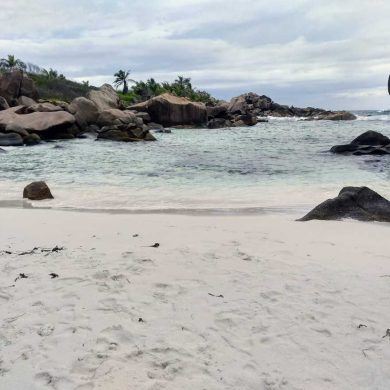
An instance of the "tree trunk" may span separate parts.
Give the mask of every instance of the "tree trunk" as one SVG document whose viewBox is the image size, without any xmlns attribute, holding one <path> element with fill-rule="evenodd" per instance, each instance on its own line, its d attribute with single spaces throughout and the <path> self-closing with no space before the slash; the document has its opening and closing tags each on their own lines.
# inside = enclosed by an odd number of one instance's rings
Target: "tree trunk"
<svg viewBox="0 0 390 390">
<path fill-rule="evenodd" d="M 123 93 L 123 94 L 127 94 L 128 92 L 128 85 L 126 80 L 124 80 Z"/>
</svg>

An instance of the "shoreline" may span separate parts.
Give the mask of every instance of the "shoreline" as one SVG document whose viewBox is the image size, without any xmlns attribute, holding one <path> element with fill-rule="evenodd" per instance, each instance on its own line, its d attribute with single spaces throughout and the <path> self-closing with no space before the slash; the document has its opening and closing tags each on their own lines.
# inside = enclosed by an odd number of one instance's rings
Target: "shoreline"
<svg viewBox="0 0 390 390">
<path fill-rule="evenodd" d="M 264 207 L 233 207 L 217 208 L 213 207 L 205 208 L 147 208 L 143 209 L 109 208 L 89 208 L 37 206 L 33 205 L 31 201 L 25 200 L 18 201 L 14 200 L 10 201 L 0 200 L 0 210 L 31 210 L 40 211 L 38 210 L 65 212 L 100 214 L 117 215 L 172 215 L 195 216 L 252 216 L 256 217 L 270 215 L 279 215 L 296 216 L 300 215 L 298 209 L 302 212 L 308 207 L 296 206 L 292 206 L 278 207 L 274 206 Z"/>
</svg>

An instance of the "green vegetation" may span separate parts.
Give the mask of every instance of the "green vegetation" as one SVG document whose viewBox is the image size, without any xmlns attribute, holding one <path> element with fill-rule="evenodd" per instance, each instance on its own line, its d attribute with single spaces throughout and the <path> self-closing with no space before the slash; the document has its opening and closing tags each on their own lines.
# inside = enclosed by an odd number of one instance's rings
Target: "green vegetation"
<svg viewBox="0 0 390 390">
<path fill-rule="evenodd" d="M 75 98 L 80 96 L 84 96 L 92 89 L 97 89 L 89 85 L 89 82 L 84 82 L 80 83 L 66 79 L 64 75 L 51 68 L 48 70 L 31 63 L 26 63 L 17 58 L 13 55 L 9 55 L 5 58 L 0 59 L 0 73 L 2 73 L 18 69 L 23 71 L 34 81 L 40 97 L 44 99 L 53 100 L 60 100 L 70 102 Z"/>
<path fill-rule="evenodd" d="M 135 81 L 131 80 L 134 84 L 127 93 L 123 93 L 119 94 L 120 98 L 126 103 L 134 103 L 144 101 L 156 96 L 169 92 L 170 93 L 180 97 L 185 97 L 193 101 L 202 102 L 209 104 L 213 104 L 217 103 L 217 100 L 211 96 L 208 92 L 196 89 L 192 86 L 190 78 L 186 78 L 183 76 L 178 76 L 176 80 L 173 83 L 165 82 L 160 83 L 155 81 L 155 79 L 151 78 L 146 81 Z"/>
<path fill-rule="evenodd" d="M 18 59 L 13 55 L 9 55 L 5 58 L 0 59 L 0 70 L 3 71 L 10 71 L 15 69 L 26 70 L 26 65 L 22 60 Z"/>
<path fill-rule="evenodd" d="M 114 74 L 115 79 L 113 84 L 118 88 L 119 86 L 123 85 L 123 89 L 122 93 L 125 94 L 127 94 L 129 90 L 128 87 L 128 83 L 129 81 L 134 83 L 136 81 L 129 79 L 130 71 L 131 70 L 123 71 L 125 70 L 120 70 Z"/>
<path fill-rule="evenodd" d="M 88 85 L 90 84 L 85 82 L 81 83 L 75 82 L 67 79 L 62 75 L 58 75 L 58 77 L 54 77 L 53 74 L 47 75 L 49 74 L 41 73 L 35 74 L 29 73 L 29 77 L 33 79 L 36 85 L 39 95 L 43 99 L 60 100 L 68 102 L 72 101 L 75 97 L 84 96 L 92 89 L 97 89 Z"/>
</svg>

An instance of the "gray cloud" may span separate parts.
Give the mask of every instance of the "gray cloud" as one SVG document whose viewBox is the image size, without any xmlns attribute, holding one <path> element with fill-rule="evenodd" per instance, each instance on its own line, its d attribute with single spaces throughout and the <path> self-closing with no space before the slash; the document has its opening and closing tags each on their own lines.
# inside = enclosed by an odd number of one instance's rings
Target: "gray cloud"
<svg viewBox="0 0 390 390">
<path fill-rule="evenodd" d="M 72 78 L 91 81 L 96 84 L 112 81 L 112 74 L 119 68 L 133 69 L 133 78 L 140 79 L 154 77 L 159 80 L 173 80 L 178 73 L 193 77 L 194 84 L 223 99 L 243 92 L 252 91 L 269 95 L 278 102 L 297 105 L 314 105 L 332 108 L 387 108 L 390 101 L 385 87 L 390 65 L 389 37 L 390 3 L 382 0 L 315 0 L 275 0 L 271 3 L 263 0 L 148 0 L 100 0 L 92 2 L 81 0 L 2 0 L 0 47 L 1 55 L 12 53 L 23 59 L 45 67 L 52 67 Z"/>
</svg>

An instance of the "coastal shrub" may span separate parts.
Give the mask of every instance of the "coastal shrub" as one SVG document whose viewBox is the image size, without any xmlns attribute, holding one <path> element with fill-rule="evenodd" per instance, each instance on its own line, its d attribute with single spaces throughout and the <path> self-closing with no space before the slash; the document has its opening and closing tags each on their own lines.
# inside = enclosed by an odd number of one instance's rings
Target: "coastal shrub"
<svg viewBox="0 0 390 390">
<path fill-rule="evenodd" d="M 218 100 L 212 97 L 208 92 L 196 89 L 192 86 L 191 79 L 183 76 L 178 76 L 176 80 L 173 83 L 165 82 L 160 83 L 155 81 L 155 79 L 151 78 L 145 81 L 140 81 L 134 82 L 134 85 L 130 89 L 128 94 L 123 94 L 123 100 L 126 101 L 141 102 L 168 92 L 180 97 L 185 97 L 193 101 L 201 102 L 212 105 L 216 104 Z"/>
</svg>

